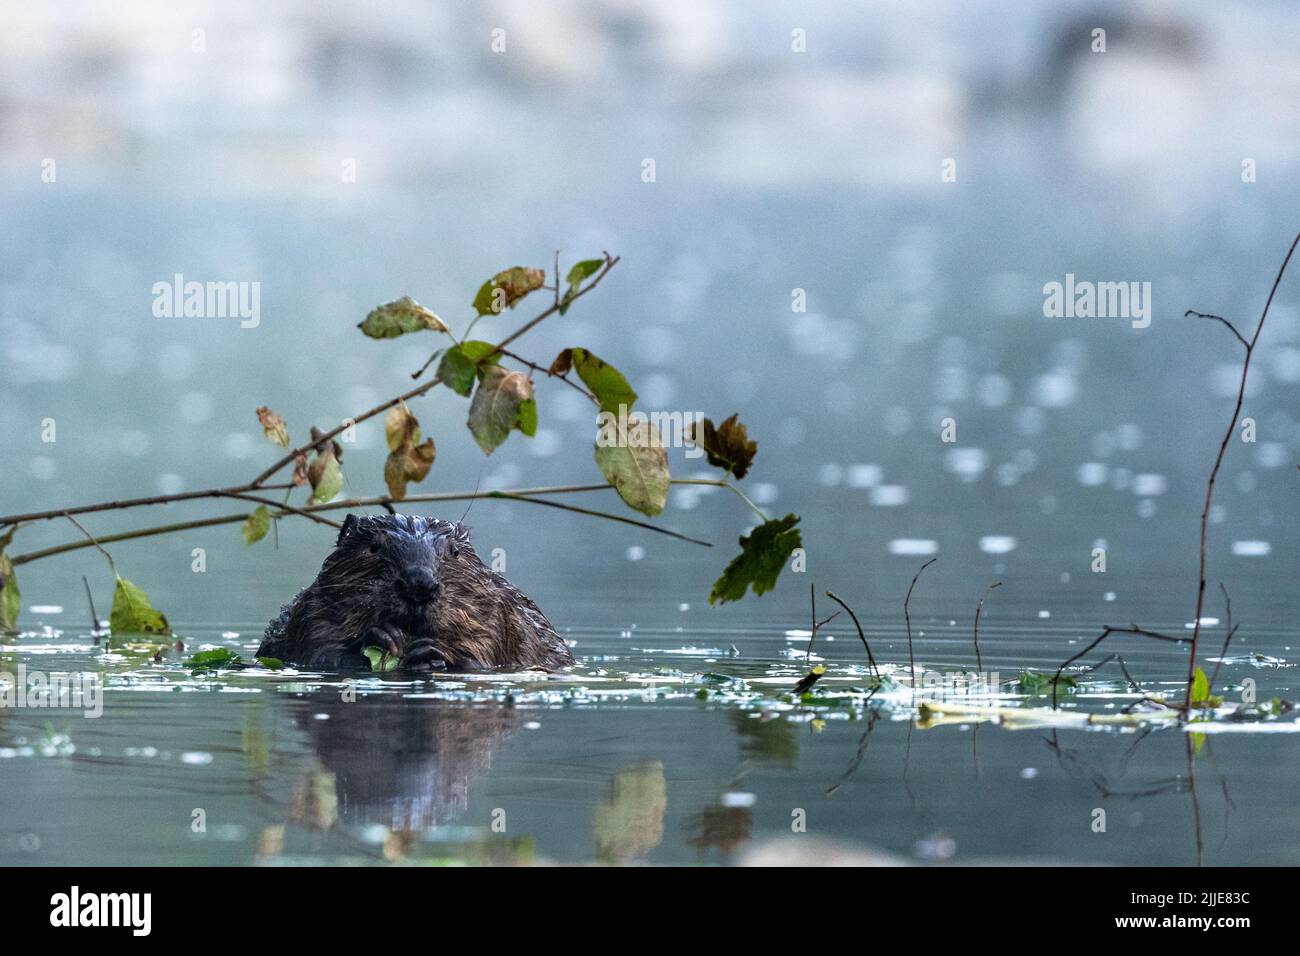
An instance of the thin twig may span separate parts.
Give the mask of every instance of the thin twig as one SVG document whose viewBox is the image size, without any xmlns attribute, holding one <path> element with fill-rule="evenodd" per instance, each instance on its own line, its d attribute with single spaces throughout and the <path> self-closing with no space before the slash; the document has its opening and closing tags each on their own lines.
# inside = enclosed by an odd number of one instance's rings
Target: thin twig
<svg viewBox="0 0 1300 956">
<path fill-rule="evenodd" d="M 219 496 L 235 499 L 245 500 L 281 510 L 281 511 L 301 516 L 313 522 L 338 529 L 342 529 L 342 524 L 288 504 L 249 494 L 234 492 L 226 492 Z"/>
<path fill-rule="evenodd" d="M 90 610 L 92 631 L 99 631 L 99 621 L 93 601 L 92 593 L 85 575 L 82 578 Z"/>
<path fill-rule="evenodd" d="M 826 596 L 835 601 L 848 613 L 854 624 L 860 639 L 863 644 L 867 654 L 870 668 L 875 676 L 879 677 L 879 669 L 863 630 L 853 610 L 842 600 L 832 592 L 826 591 Z"/>
<path fill-rule="evenodd" d="M 909 660 L 913 693 L 916 689 L 916 680 L 912 633 L 910 622 L 910 613 L 909 609 L 912 592 L 920 576 L 929 566 L 937 561 L 937 558 L 932 558 L 920 567 L 912 579 L 906 594 L 904 605 L 905 620 L 908 640 Z"/>
<path fill-rule="evenodd" d="M 1230 321 L 1221 316 L 1199 312 L 1194 310 L 1187 310 L 1184 317 L 1195 317 L 1216 320 L 1224 324 L 1233 334 L 1243 346 L 1249 350 L 1251 346 Z"/>
<path fill-rule="evenodd" d="M 521 501 L 546 506 L 584 515 L 602 518 L 634 526 L 668 536 L 680 540 L 710 548 L 711 543 L 644 522 L 607 512 L 588 509 L 553 501 L 501 491 L 483 492 L 479 497 Z"/>
<path fill-rule="evenodd" d="M 533 362 L 509 350 L 499 349 L 498 352 L 524 365 L 533 371 L 544 374 L 551 378 L 557 379 L 574 389 L 599 407 L 600 402 L 594 394 L 572 380 L 567 375 L 562 375 L 552 372 L 549 366 L 544 366 Z"/>
<path fill-rule="evenodd" d="M 1229 444 L 1236 429 L 1243 404 L 1251 361 L 1270 308 L 1287 267 L 1300 241 L 1300 234 L 1297 234 L 1280 266 L 1260 317 L 1251 339 L 1247 342 L 1238 334 L 1246 349 L 1238 391 L 1231 420 L 1225 432 L 1208 479 L 1204 507 L 1200 518 L 1199 571 L 1198 589 L 1188 665 L 1186 698 L 1184 702 L 1184 716 L 1190 716 L 1199 640 L 1206 585 L 1207 547 L 1208 525 L 1215 484 Z"/>
<path fill-rule="evenodd" d="M 1112 634 L 1117 633 L 1129 633 L 1174 643 L 1186 643 L 1191 641 L 1190 637 L 1173 636 L 1167 635 L 1141 628 L 1134 624 L 1126 627 L 1106 626 L 1101 634 L 1085 648 L 1068 659 L 1058 668 L 1052 682 L 1052 710 L 1057 708 L 1057 691 L 1059 679 L 1066 668 L 1075 661 L 1085 656 Z"/>
<path fill-rule="evenodd" d="M 313 513 L 324 511 L 373 507 L 391 508 L 395 503 L 412 504 L 475 500 L 491 496 L 488 492 L 455 492 L 409 495 L 399 503 L 387 496 L 340 499 L 322 504 L 304 506 L 300 511 Z M 191 520 L 124 532 L 102 537 L 103 542 L 117 542 L 245 521 L 248 513 L 240 513 L 210 518 Z M 512 494 L 524 499 L 536 496 L 613 490 L 609 484 L 591 484 L 529 488 L 498 492 L 497 495 Z M 90 546 L 90 542 L 78 540 L 14 556 L 10 559 L 15 566 Z M 726 479 L 670 479 L 670 484 L 708 485 L 729 490 L 748 503 L 746 496 Z M 271 515 L 273 519 L 284 517 L 284 512 Z"/>
<path fill-rule="evenodd" d="M 1220 581 L 1219 586 L 1225 601 L 1225 639 L 1220 656 L 1209 682 L 1209 686 L 1212 691 L 1224 658 L 1236 629 L 1233 625 L 1231 600 L 1226 588 Z"/>
<path fill-rule="evenodd" d="M 95 504 L 49 510 L 0 518 L 0 524 L 13 524 L 62 518 L 66 516 L 172 503 L 206 498 L 225 497 L 235 493 L 253 490 L 244 486 L 235 486 L 228 488 L 207 489 L 170 495 L 160 495 L 110 501 Z M 287 483 L 262 486 L 260 490 L 292 489 L 295 485 Z"/>
<path fill-rule="evenodd" d="M 557 301 L 541 313 L 497 344 L 495 349 L 499 351 L 528 332 L 539 323 L 559 310 L 561 304 Z M 604 252 L 605 263 L 601 270 L 593 277 L 591 281 L 568 299 L 569 304 L 596 287 L 599 283 L 620 260 L 617 256 L 612 257 L 606 252 Z"/>
<path fill-rule="evenodd" d="M 117 575 L 115 563 L 112 557 L 90 533 L 87 529 L 78 522 L 70 513 L 64 516 L 81 531 L 93 546 L 101 552 L 108 562 L 111 569 L 116 579 Z"/>
<path fill-rule="evenodd" d="M 978 604 L 975 616 L 973 641 L 977 659 L 977 672 L 983 673 L 982 661 L 979 643 L 979 624 L 984 604 L 988 595 L 992 590 L 1002 586 L 1002 582 L 998 581 L 988 586 L 985 590 Z"/>
</svg>

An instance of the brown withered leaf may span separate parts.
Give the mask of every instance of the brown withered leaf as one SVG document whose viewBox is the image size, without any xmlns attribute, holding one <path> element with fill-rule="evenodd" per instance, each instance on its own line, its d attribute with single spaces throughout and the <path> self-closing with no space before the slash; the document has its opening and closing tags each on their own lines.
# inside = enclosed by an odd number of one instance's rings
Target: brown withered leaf
<svg viewBox="0 0 1300 956">
<path fill-rule="evenodd" d="M 292 483 L 296 486 L 302 486 L 308 483 L 309 479 L 308 474 L 308 462 L 306 456 L 301 453 L 295 456 L 294 468 L 291 478 Z"/>
<path fill-rule="evenodd" d="M 564 376 L 571 370 L 573 358 L 573 349 L 567 348 L 560 352 L 548 370 L 548 374 L 554 376 Z"/>
<path fill-rule="evenodd" d="M 409 442 L 418 441 L 419 427 L 418 421 L 403 401 L 388 411 L 385 422 L 385 429 L 386 439 L 390 452 L 396 452 Z"/>
<path fill-rule="evenodd" d="M 263 406 L 256 409 L 256 413 L 265 435 L 268 439 L 284 448 L 288 448 L 290 441 L 285 420 L 282 416 L 268 407 Z"/>
<path fill-rule="evenodd" d="M 385 426 L 386 438 L 390 451 L 384 467 L 384 478 L 391 497 L 398 500 L 404 499 L 408 482 L 420 482 L 426 477 L 435 459 L 436 451 L 432 438 L 426 439 L 422 444 L 418 421 L 403 402 L 388 411 Z"/>
<path fill-rule="evenodd" d="M 699 422 L 694 427 L 691 442 L 703 445 L 709 464 L 718 467 L 740 479 L 745 476 L 752 465 L 757 449 L 757 443 L 748 439 L 746 426 L 738 420 L 738 416 L 734 414 L 716 428 L 708 417 L 703 420 L 702 436 Z"/>
<path fill-rule="evenodd" d="M 384 476 L 391 497 L 397 500 L 405 499 L 407 482 L 420 482 L 427 476 L 436 457 L 436 452 L 433 440 L 429 438 L 419 445 L 408 443 L 398 450 L 392 452 L 385 461 Z"/>
</svg>

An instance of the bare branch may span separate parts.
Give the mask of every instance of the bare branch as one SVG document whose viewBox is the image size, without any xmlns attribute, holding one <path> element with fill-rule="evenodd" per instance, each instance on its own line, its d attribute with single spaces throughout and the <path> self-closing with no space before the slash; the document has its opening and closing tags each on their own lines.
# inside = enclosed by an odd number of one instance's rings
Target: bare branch
<svg viewBox="0 0 1300 956">
<path fill-rule="evenodd" d="M 1283 276 L 1300 241 L 1300 234 L 1297 234 L 1280 266 L 1258 323 L 1249 342 L 1244 342 L 1246 349 L 1237 396 L 1231 420 L 1225 432 L 1208 479 L 1204 505 L 1200 520 L 1199 561 L 1199 580 L 1187 675 L 1187 691 L 1184 703 L 1184 716 L 1190 715 L 1200 633 L 1206 586 L 1208 524 L 1215 484 L 1229 444 L 1237 426 L 1244 400 L 1251 360 L 1272 303 Z"/>
<path fill-rule="evenodd" d="M 1251 346 L 1230 321 L 1220 316 L 1211 314 L 1203 313 L 1193 310 L 1187 310 L 1184 317 L 1196 317 L 1206 319 L 1216 320 L 1224 324 L 1244 347 L 1249 350 Z"/>
<path fill-rule="evenodd" d="M 905 620 L 908 640 L 909 660 L 913 692 L 916 690 L 916 682 L 915 665 L 909 607 L 912 593 L 917 581 L 925 570 L 938 559 L 932 558 L 920 567 L 912 579 L 906 594 L 904 605 Z"/>
<path fill-rule="evenodd" d="M 984 604 L 989 594 L 992 590 L 1002 586 L 1002 582 L 998 581 L 988 586 L 985 590 L 978 604 L 975 616 L 973 641 L 977 659 L 977 671 L 982 672 L 982 661 L 979 643 L 979 624 Z"/>
<path fill-rule="evenodd" d="M 867 654 L 870 668 L 875 675 L 879 678 L 879 669 L 863 630 L 853 610 L 834 593 L 827 591 L 826 596 L 835 601 L 849 614 L 857 630 L 860 639 L 863 644 Z"/>
</svg>

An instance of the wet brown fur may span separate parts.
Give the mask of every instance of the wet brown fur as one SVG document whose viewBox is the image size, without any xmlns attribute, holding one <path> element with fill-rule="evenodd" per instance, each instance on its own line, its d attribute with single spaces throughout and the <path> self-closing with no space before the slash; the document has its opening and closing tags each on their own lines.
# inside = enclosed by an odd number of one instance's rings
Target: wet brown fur
<svg viewBox="0 0 1300 956">
<path fill-rule="evenodd" d="M 506 579 L 483 564 L 470 545 L 468 529 L 462 524 L 408 515 L 347 516 L 337 542 L 313 583 L 296 597 L 268 627 L 258 653 L 307 667 L 331 667 L 364 663 L 363 648 L 374 644 L 400 657 L 403 666 L 452 670 L 562 668 L 575 663 L 569 650 L 540 609 Z M 405 601 L 399 579 L 403 573 L 424 576 L 430 572 L 438 592 L 426 602 Z"/>
</svg>

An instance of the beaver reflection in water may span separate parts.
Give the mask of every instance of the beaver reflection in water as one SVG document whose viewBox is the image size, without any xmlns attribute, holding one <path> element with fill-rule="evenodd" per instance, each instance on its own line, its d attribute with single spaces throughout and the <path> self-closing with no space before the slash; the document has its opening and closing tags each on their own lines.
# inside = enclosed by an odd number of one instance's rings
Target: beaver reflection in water
<svg viewBox="0 0 1300 956">
<path fill-rule="evenodd" d="M 404 668 L 421 670 L 558 669 L 575 663 L 567 647 L 538 607 L 503 577 L 485 566 L 470 546 L 468 529 L 462 524 L 409 515 L 347 516 L 333 549 L 314 582 L 297 596 L 268 627 L 258 653 L 304 666 L 329 668 L 365 664 L 362 649 L 374 645 L 397 657 Z"/>
</svg>

